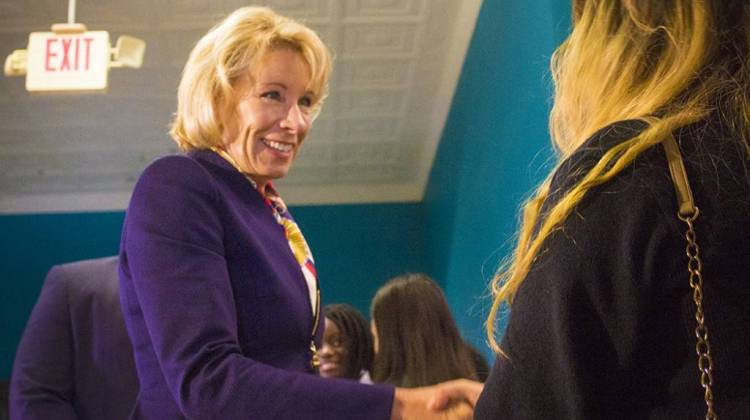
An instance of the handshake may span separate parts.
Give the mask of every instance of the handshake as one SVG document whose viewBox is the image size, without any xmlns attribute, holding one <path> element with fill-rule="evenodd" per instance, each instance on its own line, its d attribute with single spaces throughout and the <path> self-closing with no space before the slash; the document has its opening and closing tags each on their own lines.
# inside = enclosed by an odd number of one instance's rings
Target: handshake
<svg viewBox="0 0 750 420">
<path fill-rule="evenodd" d="M 416 388 L 396 388 L 391 420 L 404 420 L 417 419 L 421 420 L 438 419 L 452 420 L 457 419 L 472 419 L 475 405 L 483 388 L 482 383 L 464 379 L 458 379 L 431 386 Z"/>
</svg>

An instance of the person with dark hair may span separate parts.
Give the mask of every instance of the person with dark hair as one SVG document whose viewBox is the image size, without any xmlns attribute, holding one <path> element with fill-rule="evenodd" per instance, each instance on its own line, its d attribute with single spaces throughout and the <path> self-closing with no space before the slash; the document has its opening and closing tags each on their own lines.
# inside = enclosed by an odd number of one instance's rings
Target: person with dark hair
<svg viewBox="0 0 750 420">
<path fill-rule="evenodd" d="M 321 363 L 319 372 L 321 377 L 334 378 L 356 379 L 363 383 L 371 383 L 369 371 L 370 372 L 374 356 L 373 347 L 373 341 L 368 322 L 360 312 L 350 305 L 346 304 L 330 304 L 323 309 L 325 323 L 325 327 L 320 354 Z"/>
<path fill-rule="evenodd" d="M 497 273 L 492 288 L 496 298 L 486 326 L 498 357 L 476 407 L 477 419 L 638 419 L 747 419 L 750 412 L 750 353 L 746 337 L 750 336 L 750 104 L 750 2 L 737 0 L 574 0 L 572 31 L 551 60 L 556 89 L 550 124 L 559 155 L 558 165 L 526 206 L 517 246 L 510 263 Z M 511 311 L 501 342 L 496 341 L 496 317 L 505 307 Z"/>
<path fill-rule="evenodd" d="M 459 378 L 478 379 L 475 355 L 461 337 L 441 287 L 425 274 L 417 274 L 406 274 L 393 278 L 377 291 L 371 305 L 371 314 L 376 356 L 374 361 L 372 378 L 375 383 L 386 383 L 406 387 L 417 387 L 435 384 L 447 380 Z"/>
</svg>

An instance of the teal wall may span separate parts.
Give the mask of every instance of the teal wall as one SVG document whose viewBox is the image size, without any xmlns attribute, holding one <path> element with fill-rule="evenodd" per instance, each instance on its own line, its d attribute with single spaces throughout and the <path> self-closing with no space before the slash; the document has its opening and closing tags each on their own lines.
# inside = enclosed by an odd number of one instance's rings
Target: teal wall
<svg viewBox="0 0 750 420">
<path fill-rule="evenodd" d="M 379 286 L 387 279 L 405 271 L 425 271 L 426 267 L 423 244 L 425 235 L 423 223 L 414 223 L 423 219 L 423 207 L 419 204 L 386 204 L 380 205 L 322 206 L 295 207 L 291 209 L 313 250 L 319 276 L 322 282 L 324 303 L 350 302 L 365 313 L 369 310 L 369 301 Z M 15 350 L 29 314 L 38 295 L 47 270 L 55 264 L 117 253 L 124 212 L 90 213 L 0 216 L 0 336 L 0 379 L 9 377 Z"/>
<path fill-rule="evenodd" d="M 547 127 L 551 88 L 548 64 L 551 53 L 566 33 L 569 21 L 568 2 L 560 0 L 534 1 L 484 0 L 435 161 L 425 199 L 428 271 L 444 281 L 448 298 L 459 325 L 466 337 L 489 355 L 482 325 L 491 302 L 487 290 L 488 283 L 499 262 L 512 247 L 521 203 L 546 174 L 553 158 Z"/>
</svg>

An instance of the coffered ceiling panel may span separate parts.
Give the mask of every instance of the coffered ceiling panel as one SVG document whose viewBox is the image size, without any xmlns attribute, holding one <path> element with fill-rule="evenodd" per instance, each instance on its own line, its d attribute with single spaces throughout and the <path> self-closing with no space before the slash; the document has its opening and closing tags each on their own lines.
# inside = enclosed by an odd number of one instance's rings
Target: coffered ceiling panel
<svg viewBox="0 0 750 420">
<path fill-rule="evenodd" d="M 217 21 L 236 8 L 257 2 L 303 21 L 318 32 L 334 53 L 335 65 L 329 97 L 289 175 L 276 184 L 288 202 L 295 205 L 421 201 L 478 12 L 481 0 L 278 0 L 259 2 L 235 0 L 127 0 L 78 0 L 77 19 L 91 30 L 108 30 L 113 40 L 124 34 L 145 39 L 147 46 L 143 69 L 112 69 L 107 93 L 36 95 L 25 92 L 23 77 L 0 77 L 0 213 L 106 210 L 125 209 L 135 180 L 146 165 L 157 157 L 177 150 L 167 133 L 182 68 L 193 45 Z M 48 31 L 52 24 L 67 21 L 67 2 L 63 0 L 0 0 L 0 60 L 16 49 L 26 48 L 29 31 Z"/>
</svg>

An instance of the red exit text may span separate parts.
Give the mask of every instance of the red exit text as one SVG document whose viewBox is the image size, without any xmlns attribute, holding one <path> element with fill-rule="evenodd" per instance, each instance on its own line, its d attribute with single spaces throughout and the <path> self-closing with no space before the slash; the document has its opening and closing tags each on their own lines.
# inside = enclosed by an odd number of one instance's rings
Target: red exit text
<svg viewBox="0 0 750 420">
<path fill-rule="evenodd" d="M 61 37 L 59 38 L 48 38 L 46 41 L 45 66 L 45 71 L 49 72 L 80 71 L 86 71 L 90 69 L 91 49 L 91 45 L 94 39 L 91 37 Z"/>
</svg>

